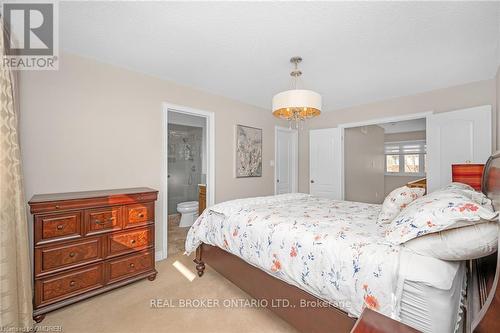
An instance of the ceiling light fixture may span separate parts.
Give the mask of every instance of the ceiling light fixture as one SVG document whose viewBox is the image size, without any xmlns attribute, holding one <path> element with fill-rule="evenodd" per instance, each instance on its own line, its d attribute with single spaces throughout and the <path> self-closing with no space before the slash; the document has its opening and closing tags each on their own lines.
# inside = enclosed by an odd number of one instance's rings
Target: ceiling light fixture
<svg viewBox="0 0 500 333">
<path fill-rule="evenodd" d="M 302 73 L 298 68 L 298 64 L 302 61 L 302 57 L 294 57 L 289 60 L 294 66 L 294 68 L 290 74 L 292 77 L 293 85 L 293 89 L 284 91 L 277 94 L 273 97 L 272 104 L 272 111 L 274 116 L 282 119 L 289 120 L 289 128 L 302 129 L 303 127 L 303 122 L 307 119 L 321 115 L 322 99 L 320 94 L 310 90 L 298 89 L 298 81 Z"/>
</svg>

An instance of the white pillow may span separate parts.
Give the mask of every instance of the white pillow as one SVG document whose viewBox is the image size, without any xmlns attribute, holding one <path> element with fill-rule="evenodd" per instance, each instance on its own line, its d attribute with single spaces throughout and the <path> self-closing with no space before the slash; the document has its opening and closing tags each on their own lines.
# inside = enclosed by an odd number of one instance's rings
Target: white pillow
<svg viewBox="0 0 500 333">
<path fill-rule="evenodd" d="M 432 193 L 433 194 L 437 192 L 446 192 L 457 193 L 462 194 L 468 197 L 477 203 L 489 209 L 493 209 L 491 200 L 483 193 L 475 190 L 470 186 L 466 184 L 457 182 L 453 182 L 442 188 Z"/>
<path fill-rule="evenodd" d="M 378 217 L 378 223 L 390 223 L 400 212 L 405 207 L 416 199 L 423 196 L 426 190 L 422 188 L 410 188 L 406 186 L 403 186 L 392 191 L 385 199 L 383 203 L 381 211 Z"/>
<path fill-rule="evenodd" d="M 439 190 L 450 190 L 455 189 L 460 190 L 475 191 L 473 187 L 467 184 L 458 182 L 451 182 L 451 183 L 447 185 L 441 189 Z"/>
<path fill-rule="evenodd" d="M 404 243 L 405 247 L 419 254 L 445 260 L 468 260 L 486 256 L 497 251 L 498 245 L 498 222 L 486 222 L 475 224 L 470 226 L 447 230 L 431 234 L 416 238 Z"/>
<path fill-rule="evenodd" d="M 415 200 L 396 217 L 392 221 L 386 228 L 386 240 L 393 244 L 401 244 L 412 239 L 423 235 L 460 227 L 472 225 L 480 222 L 497 220 L 498 213 L 495 213 L 490 207 L 481 205 L 474 201 L 466 195 L 460 193 L 445 191 L 437 191 L 422 197 Z"/>
</svg>

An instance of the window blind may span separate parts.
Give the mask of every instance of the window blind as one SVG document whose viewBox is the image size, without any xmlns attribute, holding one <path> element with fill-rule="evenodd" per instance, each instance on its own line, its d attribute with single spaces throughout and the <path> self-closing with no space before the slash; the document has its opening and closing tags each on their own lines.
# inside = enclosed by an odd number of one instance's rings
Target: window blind
<svg viewBox="0 0 500 333">
<path fill-rule="evenodd" d="M 390 142 L 385 142 L 385 155 L 395 155 L 418 154 L 426 154 L 426 142 L 423 140 L 418 140 L 416 141 L 412 141 Z"/>
</svg>

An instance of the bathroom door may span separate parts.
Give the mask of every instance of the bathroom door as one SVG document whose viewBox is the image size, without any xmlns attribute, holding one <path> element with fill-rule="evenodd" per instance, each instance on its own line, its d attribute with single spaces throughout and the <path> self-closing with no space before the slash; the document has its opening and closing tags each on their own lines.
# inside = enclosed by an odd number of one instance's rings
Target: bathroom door
<svg viewBox="0 0 500 333">
<path fill-rule="evenodd" d="M 280 194 L 297 192 L 298 158 L 298 138 L 297 131 L 280 127 L 276 127 L 275 136 L 275 157 L 276 162 L 275 171 L 275 194 Z"/>
</svg>

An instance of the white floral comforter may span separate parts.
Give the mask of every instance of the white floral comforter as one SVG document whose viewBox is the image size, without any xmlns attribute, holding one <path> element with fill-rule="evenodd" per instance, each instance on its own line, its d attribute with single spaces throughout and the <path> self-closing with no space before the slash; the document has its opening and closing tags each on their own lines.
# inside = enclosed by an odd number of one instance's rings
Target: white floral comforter
<svg viewBox="0 0 500 333">
<path fill-rule="evenodd" d="M 194 251 L 202 242 L 222 248 L 274 276 L 311 293 L 356 317 L 360 315 L 365 305 L 394 318 L 398 318 L 396 290 L 400 247 L 382 244 L 384 233 L 384 226 L 377 224 L 377 218 L 380 211 L 380 205 L 376 205 L 342 201 L 320 198 L 304 194 L 288 194 L 275 196 L 235 200 L 222 203 L 209 208 L 200 216 L 189 231 L 186 242 L 186 253 Z"/>
</svg>

